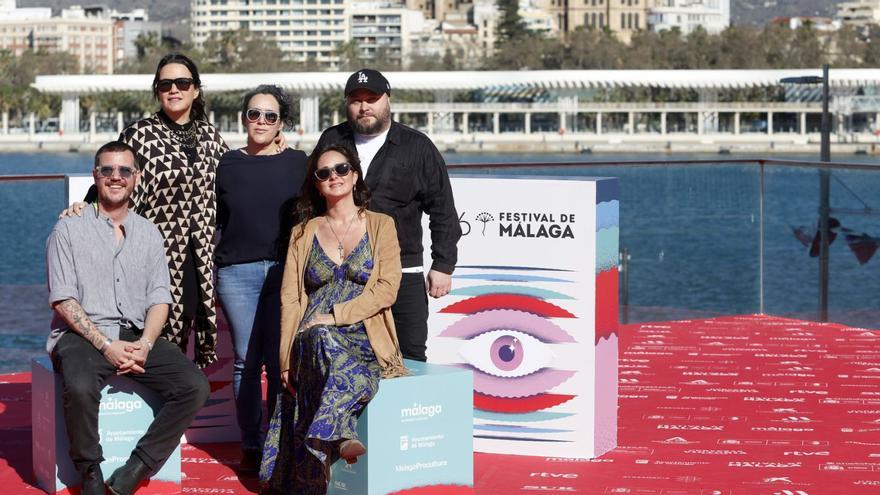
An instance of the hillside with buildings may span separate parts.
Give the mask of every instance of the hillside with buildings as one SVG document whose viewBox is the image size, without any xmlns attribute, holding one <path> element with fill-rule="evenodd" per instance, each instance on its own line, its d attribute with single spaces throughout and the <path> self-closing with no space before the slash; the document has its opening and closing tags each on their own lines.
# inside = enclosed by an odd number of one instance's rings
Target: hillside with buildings
<svg viewBox="0 0 880 495">
<path fill-rule="evenodd" d="M 153 20 L 167 22 L 177 21 L 188 17 L 189 7 L 189 1 L 163 0 L 99 0 L 95 1 L 83 0 L 17 0 L 18 7 L 50 7 L 57 13 L 63 9 L 78 5 L 84 6 L 89 5 L 103 5 L 119 11 L 130 11 L 136 9 L 145 9 Z"/>
<path fill-rule="evenodd" d="M 769 19 L 779 17 L 831 17 L 836 13 L 838 4 L 851 0 L 732 0 L 731 5 L 732 24 L 765 25 Z"/>
</svg>

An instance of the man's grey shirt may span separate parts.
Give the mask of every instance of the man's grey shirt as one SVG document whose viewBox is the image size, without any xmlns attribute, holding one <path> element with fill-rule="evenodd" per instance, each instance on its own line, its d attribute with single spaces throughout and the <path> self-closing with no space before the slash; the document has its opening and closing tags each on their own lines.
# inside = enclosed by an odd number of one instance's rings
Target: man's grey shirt
<svg viewBox="0 0 880 495">
<path fill-rule="evenodd" d="M 156 226 L 148 220 L 130 210 L 123 223 L 124 239 L 117 243 L 112 222 L 106 216 L 98 214 L 94 206 L 88 205 L 82 212 L 82 216 L 65 217 L 57 222 L 47 241 L 47 269 L 50 305 L 70 298 L 78 301 L 91 321 L 110 338 L 118 340 L 120 327 L 131 326 L 143 329 L 147 310 L 154 305 L 172 302 L 170 291 L 170 277 L 165 254 L 163 237 Z M 46 348 L 51 353 L 58 340 L 68 329 L 66 322 L 55 312 Z"/>
</svg>

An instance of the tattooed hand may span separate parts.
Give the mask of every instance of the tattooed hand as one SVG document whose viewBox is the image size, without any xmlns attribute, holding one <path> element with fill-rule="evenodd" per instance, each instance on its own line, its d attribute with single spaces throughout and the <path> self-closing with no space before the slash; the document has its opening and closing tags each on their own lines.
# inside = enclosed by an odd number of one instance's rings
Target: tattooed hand
<svg viewBox="0 0 880 495">
<path fill-rule="evenodd" d="M 78 301 L 73 298 L 54 303 L 53 308 L 64 320 L 70 329 L 87 340 L 98 350 L 103 350 L 103 355 L 107 361 L 117 369 L 119 374 L 131 372 L 143 372 L 143 368 L 135 361 L 133 353 L 125 348 L 132 343 L 116 340 L 108 346 L 106 343 L 108 339 L 106 335 L 101 332 L 88 317 Z"/>
</svg>

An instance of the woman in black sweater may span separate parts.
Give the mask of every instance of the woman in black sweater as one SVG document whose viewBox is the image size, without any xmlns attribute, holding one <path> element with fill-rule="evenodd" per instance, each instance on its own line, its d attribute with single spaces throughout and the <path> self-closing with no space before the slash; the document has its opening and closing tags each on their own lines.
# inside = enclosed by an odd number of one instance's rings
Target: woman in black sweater
<svg viewBox="0 0 880 495">
<path fill-rule="evenodd" d="M 263 364 L 266 368 L 268 384 L 267 397 L 270 412 L 274 410 L 274 401 L 280 389 L 278 365 L 280 325 L 280 288 L 282 269 L 279 265 L 278 246 L 286 248 L 286 237 L 291 230 L 292 207 L 301 189 L 308 159 L 304 152 L 287 148 L 280 151 L 274 141 L 284 125 L 291 123 L 291 99 L 277 86 L 261 85 L 243 97 L 242 120 L 247 130 L 247 146 L 228 152 L 221 157 L 217 170 L 216 185 L 220 239 L 215 252 L 218 295 L 231 330 L 234 352 L 233 386 L 238 421 L 242 434 L 242 458 L 238 469 L 244 473 L 254 473 L 259 467 L 263 439 L 261 378 Z"/>
</svg>

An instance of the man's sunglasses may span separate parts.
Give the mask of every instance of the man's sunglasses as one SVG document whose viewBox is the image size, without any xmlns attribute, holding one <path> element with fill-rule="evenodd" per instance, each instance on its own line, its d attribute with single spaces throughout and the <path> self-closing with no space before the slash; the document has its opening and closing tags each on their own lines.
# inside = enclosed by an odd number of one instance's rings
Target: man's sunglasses
<svg viewBox="0 0 880 495">
<path fill-rule="evenodd" d="M 263 118 L 266 123 L 272 125 L 276 123 L 280 119 L 279 113 L 271 110 L 263 110 L 255 108 L 249 108 L 246 112 L 246 118 L 249 122 L 254 123 L 259 121 L 261 117 Z"/>
<path fill-rule="evenodd" d="M 333 166 L 318 168 L 314 173 L 315 177 L 320 181 L 326 181 L 330 179 L 332 172 L 339 177 L 345 177 L 351 172 L 352 166 L 348 163 L 340 163 Z"/>
<path fill-rule="evenodd" d="M 157 82 L 156 87 L 160 92 L 167 92 L 171 90 L 172 85 L 176 86 L 178 90 L 183 91 L 188 91 L 194 82 L 192 78 L 178 78 L 174 79 L 162 79 Z"/>
<path fill-rule="evenodd" d="M 113 176 L 114 171 L 118 171 L 121 178 L 126 179 L 130 179 L 136 171 L 134 168 L 126 166 L 119 166 L 117 167 L 106 165 L 104 166 L 99 166 L 95 168 L 102 177 L 109 178 Z"/>
</svg>

